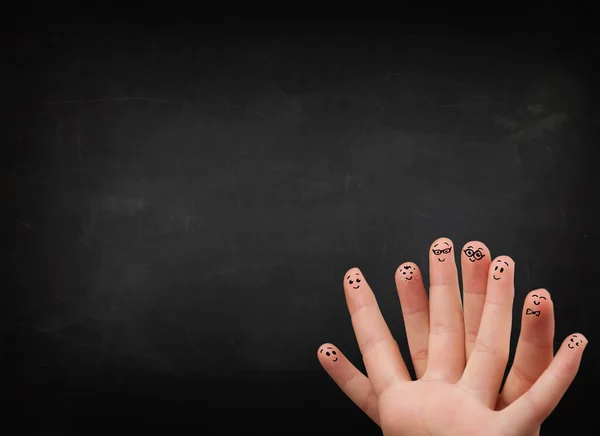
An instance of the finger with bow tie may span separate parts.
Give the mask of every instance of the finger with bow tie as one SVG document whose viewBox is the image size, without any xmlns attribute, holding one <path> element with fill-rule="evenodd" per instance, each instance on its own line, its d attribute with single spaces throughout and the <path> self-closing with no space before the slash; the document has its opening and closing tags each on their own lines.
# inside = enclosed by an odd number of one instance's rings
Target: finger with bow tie
<svg viewBox="0 0 600 436">
<path fill-rule="evenodd" d="M 529 293 L 525 299 L 521 325 L 521 331 L 517 346 L 514 363 L 508 376 L 503 390 L 500 395 L 498 405 L 501 409 L 513 402 L 528 390 L 532 382 L 536 381 L 552 361 L 553 357 L 554 325 L 554 317 L 553 304 L 548 291 L 544 289 L 537 289 Z"/>
</svg>

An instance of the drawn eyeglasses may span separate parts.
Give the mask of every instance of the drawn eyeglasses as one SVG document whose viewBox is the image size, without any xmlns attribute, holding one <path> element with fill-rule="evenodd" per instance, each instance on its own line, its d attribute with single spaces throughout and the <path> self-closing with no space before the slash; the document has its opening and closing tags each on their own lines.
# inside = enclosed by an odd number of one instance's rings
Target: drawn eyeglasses
<svg viewBox="0 0 600 436">
<path fill-rule="evenodd" d="M 432 250 L 435 255 L 448 254 L 451 252 L 451 247 L 449 247 L 445 249 L 434 249 Z"/>
<path fill-rule="evenodd" d="M 474 250 L 469 248 L 468 248 L 464 250 L 465 255 L 468 257 L 473 257 L 478 260 L 485 256 L 484 255 L 481 251 L 481 249 Z"/>
</svg>

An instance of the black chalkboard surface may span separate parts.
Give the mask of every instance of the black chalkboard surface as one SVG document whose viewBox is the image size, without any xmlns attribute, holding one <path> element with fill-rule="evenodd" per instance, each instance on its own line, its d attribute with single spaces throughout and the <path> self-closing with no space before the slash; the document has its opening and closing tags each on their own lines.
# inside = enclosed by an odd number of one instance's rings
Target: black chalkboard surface
<svg viewBox="0 0 600 436">
<path fill-rule="evenodd" d="M 331 382 L 315 358 L 317 347 L 326 340 L 336 343 L 357 366 L 362 366 L 344 300 L 342 275 L 356 265 L 368 276 L 391 330 L 405 352 L 407 344 L 392 274 L 401 262 L 411 260 L 427 270 L 427 248 L 436 237 L 449 236 L 457 246 L 474 239 L 485 241 L 494 255 L 509 254 L 516 262 L 515 315 L 528 291 L 541 286 L 551 291 L 556 310 L 556 345 L 573 330 L 586 334 L 590 342 L 578 378 L 544 428 L 545 435 L 578 434 L 594 423 L 591 396 L 600 386 L 596 376 L 598 332 L 595 251 L 599 245 L 596 176 L 599 115 L 591 54 L 595 41 L 585 32 L 574 42 L 552 30 L 560 17 L 554 14 L 534 30 L 481 34 L 404 31 L 392 23 L 371 25 L 279 24 L 269 31 L 263 23 L 195 27 L 189 24 L 166 24 L 144 17 L 100 23 L 80 20 L 20 25 L 6 37 L 10 48 L 3 81 L 2 174 L 3 285 L 0 312 L 4 412 L 42 435 L 185 429 L 203 434 L 229 433 L 232 422 L 243 421 L 248 429 L 277 434 L 295 429 L 325 434 L 348 428 L 375 435 L 379 430 Z M 513 346 L 518 336 L 520 317 L 514 316 Z"/>
</svg>

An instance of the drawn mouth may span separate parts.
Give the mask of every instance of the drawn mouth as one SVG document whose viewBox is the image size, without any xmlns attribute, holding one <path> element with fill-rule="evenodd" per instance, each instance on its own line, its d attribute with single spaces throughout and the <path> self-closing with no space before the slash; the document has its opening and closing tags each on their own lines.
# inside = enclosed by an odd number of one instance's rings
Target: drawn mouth
<svg viewBox="0 0 600 436">
<path fill-rule="evenodd" d="M 468 258 L 470 262 L 474 262 L 477 260 L 469 258 Z"/>
<path fill-rule="evenodd" d="M 332 361 L 335 362 L 339 359 L 337 358 L 336 358 Z"/>
<path fill-rule="evenodd" d="M 361 286 L 360 285 L 352 288 L 357 289 Z"/>
<path fill-rule="evenodd" d="M 412 280 L 413 277 L 406 277 L 406 280 Z"/>
<path fill-rule="evenodd" d="M 493 277 L 495 280 L 499 280 L 501 278 L 499 277 L 497 278 L 494 274 Z"/>
<path fill-rule="evenodd" d="M 535 305 L 539 305 L 540 303 L 538 300 L 537 302 L 535 301 L 532 303 Z"/>
<path fill-rule="evenodd" d="M 568 344 L 568 347 L 571 349 L 575 348 L 571 346 L 571 344 Z"/>
<path fill-rule="evenodd" d="M 440 262 L 444 262 L 445 260 L 444 258 L 443 260 L 438 258 L 439 263 Z"/>
</svg>

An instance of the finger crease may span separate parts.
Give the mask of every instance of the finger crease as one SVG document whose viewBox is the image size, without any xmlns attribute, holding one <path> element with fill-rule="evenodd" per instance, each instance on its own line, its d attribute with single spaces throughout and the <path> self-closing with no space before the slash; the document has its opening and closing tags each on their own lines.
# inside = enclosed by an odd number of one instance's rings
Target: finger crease
<svg viewBox="0 0 600 436">
<path fill-rule="evenodd" d="M 428 310 L 424 309 L 416 309 L 414 310 L 403 310 L 403 314 L 404 316 L 411 315 L 419 314 L 428 312 Z"/>
<path fill-rule="evenodd" d="M 522 338 L 522 341 L 526 344 L 530 346 L 534 347 L 538 349 L 544 350 L 548 349 L 553 350 L 553 346 L 552 342 L 545 344 L 541 344 Z"/>
<path fill-rule="evenodd" d="M 466 342 L 473 343 L 475 343 L 477 338 L 478 332 L 468 332 L 465 334 L 465 338 Z"/>
<path fill-rule="evenodd" d="M 378 409 L 376 407 L 378 402 L 378 398 L 374 390 L 372 388 L 370 392 L 364 400 L 364 402 L 361 406 L 361 409 L 367 414 L 369 410 L 373 408 L 374 410 Z"/>
<path fill-rule="evenodd" d="M 527 387 L 529 387 L 535 383 L 536 379 L 533 378 L 525 373 L 519 365 L 514 364 L 513 367 L 514 372 L 515 370 L 515 374 L 520 381 L 524 382 L 530 386 Z"/>
<path fill-rule="evenodd" d="M 426 348 L 424 349 L 422 349 L 414 353 L 411 353 L 411 357 L 413 361 L 422 361 L 427 360 L 428 356 L 428 349 Z"/>
<path fill-rule="evenodd" d="M 498 355 L 499 351 L 497 347 L 491 347 L 489 346 L 481 340 L 477 340 L 474 347 L 473 351 L 475 351 L 493 355 Z"/>
<path fill-rule="evenodd" d="M 363 343 L 358 345 L 362 352 L 363 356 L 372 351 L 377 347 L 381 345 L 382 343 L 392 341 L 397 347 L 397 343 L 393 337 L 389 337 L 385 337 L 373 338 L 368 339 Z"/>
</svg>

